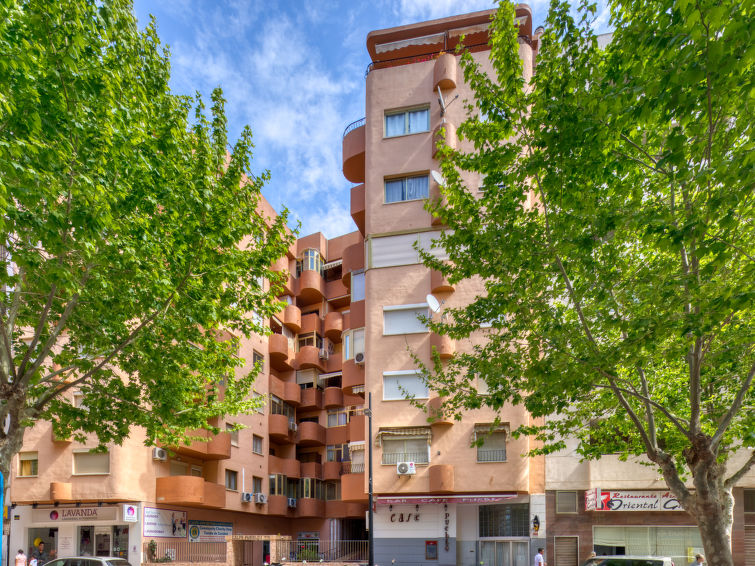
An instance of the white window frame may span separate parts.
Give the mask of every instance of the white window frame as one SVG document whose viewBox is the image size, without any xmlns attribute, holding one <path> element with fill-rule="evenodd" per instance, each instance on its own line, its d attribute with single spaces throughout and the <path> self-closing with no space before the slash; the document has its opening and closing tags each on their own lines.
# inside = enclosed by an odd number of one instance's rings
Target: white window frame
<svg viewBox="0 0 755 566">
<path fill-rule="evenodd" d="M 108 467 L 106 472 L 76 472 L 76 461 L 77 455 L 81 454 L 85 455 L 90 454 L 95 454 L 99 456 L 103 456 L 103 453 L 91 453 L 89 449 L 82 449 L 78 450 L 74 450 L 72 458 L 72 476 L 95 476 L 110 475 L 110 451 L 104 453 L 108 458 Z"/>
<path fill-rule="evenodd" d="M 388 110 L 384 112 L 383 127 L 384 125 L 384 139 L 390 139 L 422 133 L 426 133 L 430 131 L 430 104 L 424 104 L 416 106 L 392 110 Z M 412 132 L 409 131 L 409 113 L 419 111 L 424 109 L 427 113 L 427 125 L 426 129 Z M 387 132 L 387 117 L 401 115 L 403 114 L 404 118 L 404 129 L 403 133 L 389 136 Z"/>
<path fill-rule="evenodd" d="M 411 174 L 395 177 L 388 177 L 384 179 L 384 191 L 383 195 L 384 199 L 383 204 L 395 204 L 409 202 L 416 202 L 426 200 L 430 197 L 430 185 L 429 174 L 425 173 L 421 173 L 419 174 Z M 386 184 L 389 182 L 402 181 L 406 181 L 409 179 L 420 178 L 423 177 L 427 180 L 427 195 L 417 198 L 405 198 L 397 200 L 387 201 L 386 196 Z"/>
<path fill-rule="evenodd" d="M 364 335 L 365 327 L 352 329 L 342 332 L 342 338 L 343 344 L 342 348 L 343 358 L 343 362 L 354 358 L 357 353 L 364 353 L 365 350 L 364 345 Z M 354 345 L 354 334 L 362 331 L 362 348 L 357 351 Z"/>
<path fill-rule="evenodd" d="M 417 304 L 394 305 L 389 305 L 383 306 L 383 336 L 413 334 L 424 334 L 430 331 L 426 326 L 422 325 L 422 329 L 418 329 L 421 323 L 417 318 L 418 328 L 409 331 L 387 331 L 386 324 L 386 313 L 401 311 L 416 311 L 421 309 L 425 310 L 424 314 L 426 318 L 430 318 L 429 307 L 427 303 L 415 303 Z"/>
<path fill-rule="evenodd" d="M 17 477 L 24 478 L 39 477 L 39 455 L 38 451 L 25 451 L 19 453 L 17 473 Z M 25 461 L 36 461 L 36 473 L 23 475 L 21 474 L 22 462 Z"/>
<path fill-rule="evenodd" d="M 253 454 L 262 455 L 264 454 L 264 437 L 259 435 L 253 434 L 252 441 L 252 450 Z M 259 444 L 260 448 L 259 451 L 255 450 L 255 442 L 258 438 L 259 440 Z"/>
<path fill-rule="evenodd" d="M 397 461 L 405 461 L 398 458 L 387 458 L 390 460 L 397 460 L 395 461 L 385 462 L 385 456 L 389 454 L 393 455 L 400 454 L 408 456 L 411 454 L 407 452 L 387 452 L 385 449 L 385 442 L 405 442 L 409 440 L 421 440 L 426 443 L 427 455 L 427 462 L 422 462 L 417 460 L 413 460 L 417 466 L 423 466 L 431 464 L 431 448 L 429 444 L 427 444 L 426 438 L 417 436 L 408 436 L 401 438 L 397 438 L 383 439 L 382 444 L 381 465 L 396 466 Z"/>
<path fill-rule="evenodd" d="M 227 432 L 229 433 L 231 446 L 235 447 L 239 447 L 239 429 L 234 429 L 236 423 L 226 423 L 225 427 Z"/>
<path fill-rule="evenodd" d="M 403 377 L 416 376 L 420 384 L 424 385 L 424 391 L 421 395 L 415 394 L 414 399 L 429 399 L 429 387 L 423 383 L 419 376 L 421 374 L 420 370 L 412 369 L 414 370 L 409 370 L 387 371 L 383 372 L 383 401 L 407 401 L 409 398 L 403 396 L 397 397 L 386 397 L 386 377 L 390 378 L 395 377 Z"/>
</svg>

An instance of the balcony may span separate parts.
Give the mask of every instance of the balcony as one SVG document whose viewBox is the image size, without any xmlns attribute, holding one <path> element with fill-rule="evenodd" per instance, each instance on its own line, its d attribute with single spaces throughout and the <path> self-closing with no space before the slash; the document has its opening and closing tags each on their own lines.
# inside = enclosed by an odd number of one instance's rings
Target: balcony
<svg viewBox="0 0 755 566">
<path fill-rule="evenodd" d="M 323 408 L 322 399 L 322 390 L 315 388 L 310 388 L 306 389 L 300 390 L 301 396 L 301 401 L 300 410 L 306 410 L 315 409 L 319 410 Z"/>
<path fill-rule="evenodd" d="M 268 338 L 268 345 L 271 367 L 279 371 L 288 371 L 294 368 L 291 365 L 292 359 L 292 353 L 290 348 L 288 339 L 281 334 L 271 334 Z"/>
<path fill-rule="evenodd" d="M 449 359 L 455 355 L 455 341 L 448 336 L 435 333 L 431 333 L 430 340 L 431 347 L 435 349 L 441 359 Z"/>
<path fill-rule="evenodd" d="M 366 416 L 362 414 L 360 415 L 355 415 L 351 416 L 348 426 L 349 430 L 349 441 L 351 442 L 364 441 L 366 437 Z"/>
<path fill-rule="evenodd" d="M 314 422 L 302 422 L 298 424 L 297 444 L 300 446 L 325 446 L 325 437 L 326 435 L 325 428 L 318 423 Z"/>
<path fill-rule="evenodd" d="M 202 477 L 188 476 L 168 476 L 156 478 L 156 503 L 178 505 L 194 507 L 219 508 L 226 507 L 226 491 L 224 486 L 206 481 Z"/>
<path fill-rule="evenodd" d="M 290 430 L 289 419 L 286 415 L 270 414 L 268 422 L 268 433 L 271 439 L 279 443 L 293 444 L 295 439 L 293 432 Z"/>
<path fill-rule="evenodd" d="M 326 432 L 326 445 L 337 445 L 349 443 L 349 426 L 347 425 L 327 427 Z"/>
<path fill-rule="evenodd" d="M 342 269 L 342 281 L 346 287 L 351 288 L 351 272 L 355 270 L 363 269 L 365 265 L 364 248 L 364 242 L 360 242 L 347 247 L 343 250 Z"/>
<path fill-rule="evenodd" d="M 289 258 L 286 256 L 282 256 L 270 267 L 273 272 L 286 274 L 283 283 L 284 294 L 293 295 L 294 293 L 294 280 L 289 270 Z"/>
<path fill-rule="evenodd" d="M 182 445 L 170 447 L 176 453 L 182 455 L 203 460 L 219 460 L 231 458 L 231 438 L 229 433 L 225 432 L 221 432 L 215 435 L 210 431 L 203 429 L 196 429 L 187 432 L 187 436 L 205 438 L 210 440 L 194 440 L 188 445 Z"/>
<path fill-rule="evenodd" d="M 324 321 L 324 334 L 332 343 L 340 343 L 342 339 L 343 323 L 343 316 L 340 312 L 334 311 L 327 314 Z"/>
<path fill-rule="evenodd" d="M 297 296 L 297 303 L 302 306 L 320 302 L 324 297 L 324 280 L 319 271 L 309 270 L 305 270 L 299 275 L 296 294 Z"/>
<path fill-rule="evenodd" d="M 269 495 L 268 497 L 267 514 L 277 516 L 287 516 L 291 510 L 288 506 L 288 497 L 284 495 Z"/>
<path fill-rule="evenodd" d="M 325 517 L 330 518 L 363 518 L 367 510 L 367 506 L 361 503 L 352 503 L 340 500 L 325 501 Z"/>
<path fill-rule="evenodd" d="M 279 378 L 273 375 L 269 375 L 269 392 L 274 395 L 280 398 L 284 401 L 292 405 L 296 406 L 300 405 L 301 399 L 301 390 L 298 384 L 294 382 L 285 382 Z"/>
<path fill-rule="evenodd" d="M 290 478 L 297 478 L 301 477 L 301 463 L 296 458 L 284 458 L 270 455 L 268 458 L 268 464 L 269 474 L 283 474 Z"/>
<path fill-rule="evenodd" d="M 325 371 L 325 360 L 320 358 L 320 349 L 315 346 L 301 346 L 296 356 L 296 362 L 299 369 L 317 368 L 321 371 Z"/>
<path fill-rule="evenodd" d="M 363 237 L 365 234 L 365 213 L 366 209 L 365 190 L 365 185 L 363 184 L 351 188 L 350 197 L 350 210 L 351 216 Z"/>
<path fill-rule="evenodd" d="M 454 292 L 454 287 L 449 282 L 447 277 L 439 271 L 435 270 L 431 270 L 431 293 Z"/>
<path fill-rule="evenodd" d="M 283 324 L 295 333 L 300 333 L 302 322 L 301 310 L 296 305 L 287 305 L 282 312 L 281 320 Z"/>
<path fill-rule="evenodd" d="M 449 493 L 454 491 L 454 469 L 453 465 L 441 464 L 443 465 L 431 465 L 429 468 L 429 488 L 431 493 Z"/>
<path fill-rule="evenodd" d="M 344 398 L 343 394 L 343 390 L 339 387 L 327 387 L 324 391 L 324 402 L 323 404 L 326 409 L 332 408 L 339 407 L 343 406 Z"/>
<path fill-rule="evenodd" d="M 362 118 L 348 125 L 344 132 L 342 144 L 342 153 L 343 163 L 342 170 L 345 178 L 354 183 L 363 183 L 365 179 L 365 147 L 366 135 L 365 118 Z"/>
<path fill-rule="evenodd" d="M 436 94 L 438 85 L 443 90 L 456 88 L 458 71 L 458 66 L 456 58 L 452 53 L 444 53 L 437 58 L 434 65 L 433 80 L 433 94 Z"/>
<path fill-rule="evenodd" d="M 435 158 L 439 150 L 438 147 L 438 143 L 442 141 L 442 145 L 455 149 L 458 145 L 458 141 L 456 132 L 456 128 L 451 122 L 445 122 L 436 127 L 433 133 L 432 146 L 432 157 Z"/>
<path fill-rule="evenodd" d="M 72 484 L 67 482 L 50 482 L 50 497 L 53 502 L 60 502 L 73 501 L 72 492 Z"/>
<path fill-rule="evenodd" d="M 428 416 L 431 421 L 431 426 L 450 426 L 454 424 L 454 419 L 445 413 L 441 409 L 443 401 L 442 397 L 433 397 L 429 399 L 427 406 L 428 410 Z"/>
<path fill-rule="evenodd" d="M 341 476 L 341 497 L 343 501 L 352 502 L 366 502 L 368 498 L 365 488 L 365 476 L 364 471 L 357 473 L 346 473 Z"/>
<path fill-rule="evenodd" d="M 357 301 L 351 303 L 348 321 L 344 321 L 349 323 L 345 325 L 345 329 L 357 329 L 365 326 L 365 300 Z"/>
<path fill-rule="evenodd" d="M 320 518 L 324 515 L 325 507 L 325 502 L 319 499 L 305 498 L 300 498 L 297 500 L 296 517 Z"/>
<path fill-rule="evenodd" d="M 365 373 L 363 365 L 357 365 L 353 358 L 343 362 L 342 373 L 342 390 L 347 394 L 352 394 L 352 387 L 365 386 Z"/>
<path fill-rule="evenodd" d="M 301 465 L 301 477 L 309 478 L 322 479 L 322 464 L 315 462 L 302 462 Z"/>
<path fill-rule="evenodd" d="M 341 476 L 342 466 L 342 462 L 326 462 L 322 464 L 322 471 L 323 477 L 321 478 L 325 481 L 332 480 L 340 480 Z"/>
</svg>

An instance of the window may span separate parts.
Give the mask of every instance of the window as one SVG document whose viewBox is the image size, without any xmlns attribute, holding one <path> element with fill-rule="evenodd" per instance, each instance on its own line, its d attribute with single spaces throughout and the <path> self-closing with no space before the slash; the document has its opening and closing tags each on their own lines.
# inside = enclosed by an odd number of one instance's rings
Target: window
<svg viewBox="0 0 755 566">
<path fill-rule="evenodd" d="M 428 331 L 426 326 L 418 317 L 423 316 L 429 319 L 429 308 L 424 302 L 420 304 L 400 305 L 383 307 L 384 321 L 384 335 L 396 335 L 416 333 L 425 333 Z"/>
<path fill-rule="evenodd" d="M 295 420 L 295 409 L 290 405 L 274 395 L 271 395 L 270 403 L 271 409 L 271 414 L 279 414 L 287 416 L 291 422 L 292 421 Z"/>
<path fill-rule="evenodd" d="M 314 346 L 320 349 L 323 343 L 322 338 L 319 334 L 313 332 L 309 332 L 311 333 L 300 334 L 298 338 L 298 350 L 300 350 L 306 346 Z"/>
<path fill-rule="evenodd" d="M 280 474 L 274 474 L 269 476 L 269 495 L 287 495 L 287 476 Z"/>
<path fill-rule="evenodd" d="M 419 370 L 406 370 L 402 371 L 392 371 L 383 373 L 383 400 L 404 400 L 414 398 L 424 399 L 429 397 L 429 390 L 427 385 L 422 378 Z"/>
<path fill-rule="evenodd" d="M 755 513 L 755 489 L 744 489 L 744 513 Z"/>
<path fill-rule="evenodd" d="M 348 444 L 341 444 L 337 445 L 327 445 L 326 461 L 331 462 L 346 462 L 350 461 L 349 446 Z"/>
<path fill-rule="evenodd" d="M 321 255 L 318 250 L 312 249 L 308 249 L 303 252 L 301 260 L 297 260 L 297 278 L 304 271 L 316 271 L 322 275 L 323 260 Z"/>
<path fill-rule="evenodd" d="M 423 199 L 428 198 L 429 194 L 429 184 L 427 175 L 416 176 L 385 180 L 385 203 L 389 203 Z"/>
<path fill-rule="evenodd" d="M 354 358 L 357 353 L 364 353 L 364 328 L 343 332 L 343 360 L 345 361 Z"/>
<path fill-rule="evenodd" d="M 203 477 L 203 470 L 201 467 L 193 466 L 191 468 L 191 476 L 198 477 Z"/>
<path fill-rule="evenodd" d="M 433 247 L 433 241 L 440 237 L 440 231 L 424 232 L 370 238 L 367 242 L 367 249 L 365 255 L 368 261 L 368 267 L 387 267 L 417 264 L 422 263 L 418 251 L 414 248 L 415 242 L 424 251 L 441 260 L 448 260 L 448 255 L 442 247 Z"/>
<path fill-rule="evenodd" d="M 19 455 L 18 477 L 34 477 L 38 475 L 38 452 L 21 452 Z"/>
<path fill-rule="evenodd" d="M 258 477 L 254 476 L 252 482 L 252 492 L 255 493 L 262 493 L 262 481 L 263 481 L 261 477 Z"/>
<path fill-rule="evenodd" d="M 556 491 L 556 513 L 577 513 L 577 502 L 578 500 L 576 491 Z"/>
<path fill-rule="evenodd" d="M 298 370 L 296 373 L 296 381 L 302 390 L 303 389 L 317 388 L 319 373 L 316 369 L 307 369 L 305 370 Z"/>
<path fill-rule="evenodd" d="M 476 378 L 477 388 L 478 394 L 483 395 L 489 395 L 489 386 L 486 380 L 478 375 Z"/>
<path fill-rule="evenodd" d="M 323 486 L 323 481 L 313 478 L 301 478 L 299 482 L 299 497 L 301 498 L 324 499 Z"/>
<path fill-rule="evenodd" d="M 264 356 L 260 353 L 256 351 L 253 351 L 253 360 L 252 360 L 255 365 L 259 363 L 260 373 L 264 372 Z"/>
<path fill-rule="evenodd" d="M 171 460 L 169 466 L 170 472 L 170 476 L 184 476 L 188 475 L 189 468 L 187 463 L 175 460 Z"/>
<path fill-rule="evenodd" d="M 529 504 L 519 504 L 483 505 L 479 506 L 479 537 L 495 537 L 518 536 L 525 537 L 529 536 Z"/>
<path fill-rule="evenodd" d="M 365 299 L 365 272 L 356 273 L 352 272 L 351 279 L 351 302 L 361 301 Z"/>
<path fill-rule="evenodd" d="M 474 433 L 475 437 L 475 441 L 482 441 L 482 444 L 477 446 L 477 462 L 506 462 L 506 442 L 508 434 L 508 426 L 500 426 L 491 431 L 491 424 L 483 424 L 481 425 L 476 425 Z"/>
<path fill-rule="evenodd" d="M 228 432 L 230 436 L 231 442 L 231 446 L 238 447 L 239 445 L 239 430 L 235 428 L 236 425 L 232 423 L 226 423 L 225 428 L 226 426 L 226 432 Z"/>
<path fill-rule="evenodd" d="M 263 454 L 263 439 L 261 436 L 253 435 L 252 442 L 252 449 L 253 453 L 258 454 Z"/>
<path fill-rule="evenodd" d="M 328 501 L 339 500 L 341 499 L 340 488 L 340 482 L 325 482 L 325 499 Z"/>
<path fill-rule="evenodd" d="M 393 465 L 405 461 L 411 461 L 420 464 L 424 464 L 429 463 L 429 437 L 427 433 L 421 435 L 413 433 L 411 428 L 403 432 L 401 430 L 385 431 L 380 432 L 380 440 L 382 447 L 382 464 Z"/>
<path fill-rule="evenodd" d="M 328 416 L 327 425 L 330 429 L 330 427 L 344 426 L 348 424 L 348 418 L 347 414 L 345 410 L 328 410 Z"/>
<path fill-rule="evenodd" d="M 238 473 L 233 470 L 225 470 L 225 486 L 227 490 L 237 491 L 238 477 Z"/>
<path fill-rule="evenodd" d="M 392 137 L 416 133 L 429 131 L 429 107 L 418 108 L 387 112 L 385 114 L 385 137 Z"/>
<path fill-rule="evenodd" d="M 110 470 L 109 463 L 109 453 L 94 453 L 87 451 L 73 452 L 73 475 L 98 475 L 109 474 Z"/>
<path fill-rule="evenodd" d="M 84 402 L 84 393 L 81 391 L 75 391 L 73 394 L 73 403 L 74 407 L 86 410 L 87 408 Z"/>
</svg>

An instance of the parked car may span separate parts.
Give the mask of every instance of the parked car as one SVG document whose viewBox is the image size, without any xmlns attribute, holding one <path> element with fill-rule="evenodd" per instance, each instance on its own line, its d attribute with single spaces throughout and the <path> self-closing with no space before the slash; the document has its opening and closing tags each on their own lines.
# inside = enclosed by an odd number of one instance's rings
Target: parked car
<svg viewBox="0 0 755 566">
<path fill-rule="evenodd" d="M 675 566 L 673 561 L 668 557 L 642 556 L 631 556 L 621 555 L 619 556 L 597 556 L 587 559 L 581 566 Z"/>
<path fill-rule="evenodd" d="M 114 557 L 84 556 L 75 556 L 77 557 L 57 558 L 48 562 L 43 566 L 131 566 L 129 562 L 124 558 Z"/>
</svg>

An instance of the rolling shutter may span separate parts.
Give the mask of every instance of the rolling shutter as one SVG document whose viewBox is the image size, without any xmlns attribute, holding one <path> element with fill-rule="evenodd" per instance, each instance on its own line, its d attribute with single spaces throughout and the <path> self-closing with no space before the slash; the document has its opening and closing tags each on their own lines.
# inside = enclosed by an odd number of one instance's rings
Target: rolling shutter
<svg viewBox="0 0 755 566">
<path fill-rule="evenodd" d="M 574 536 L 555 536 L 555 558 L 554 562 L 555 566 L 578 566 L 578 537 Z"/>
<path fill-rule="evenodd" d="M 745 526 L 744 541 L 744 566 L 755 566 L 755 526 Z"/>
</svg>

